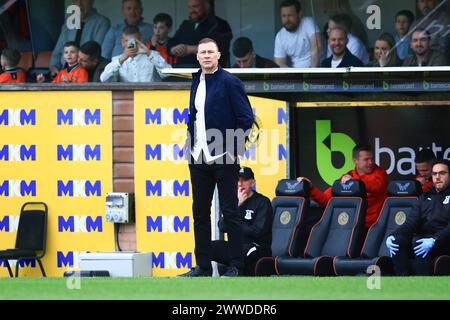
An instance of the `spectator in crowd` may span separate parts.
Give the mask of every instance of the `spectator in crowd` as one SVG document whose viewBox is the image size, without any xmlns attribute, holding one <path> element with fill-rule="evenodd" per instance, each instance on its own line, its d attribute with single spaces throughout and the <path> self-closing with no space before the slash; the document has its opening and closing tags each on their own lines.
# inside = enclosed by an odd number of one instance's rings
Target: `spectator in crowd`
<svg viewBox="0 0 450 320">
<path fill-rule="evenodd" d="M 25 71 L 21 68 L 17 67 L 21 59 L 21 55 L 19 51 L 14 49 L 4 49 L 1 54 L 0 60 L 1 62 L 2 73 L 0 75 L 0 83 L 22 83 L 26 82 L 26 76 Z"/>
<path fill-rule="evenodd" d="M 69 30 L 66 22 L 63 24 L 61 32 L 56 45 L 53 51 L 50 63 L 50 68 L 52 72 L 52 75 L 56 74 L 60 68 L 65 64 L 63 56 L 64 44 L 70 41 L 74 41 L 78 47 L 88 41 L 93 40 L 101 44 L 110 26 L 110 22 L 109 19 L 99 14 L 95 8 L 93 8 L 94 0 L 73 0 L 74 4 L 79 6 L 81 14 L 81 25 L 80 29 L 71 29 Z"/>
<path fill-rule="evenodd" d="M 449 63 L 450 51 L 450 15 L 445 11 L 445 7 L 443 5 L 446 1 L 439 3 L 439 0 L 416 0 L 417 7 L 423 16 L 422 19 L 416 21 L 415 27 L 425 30 L 428 32 L 431 38 L 431 49 L 440 53 L 446 58 L 446 63 Z M 440 8 L 437 8 L 438 4 Z"/>
<path fill-rule="evenodd" d="M 253 47 L 253 43 L 249 38 L 245 37 L 240 37 L 234 41 L 232 48 L 233 55 L 235 56 L 236 62 L 233 66 L 233 68 L 278 68 L 279 66 L 274 62 L 270 60 L 257 55 Z"/>
<path fill-rule="evenodd" d="M 151 40 L 152 34 L 152 25 L 144 22 L 142 17 L 143 11 L 142 0 L 122 0 L 122 14 L 124 18 L 124 22 L 110 28 L 105 37 L 102 44 L 102 56 L 108 60 L 123 53 L 123 48 L 121 44 L 122 31 L 127 26 L 137 26 L 145 43 Z"/>
<path fill-rule="evenodd" d="M 243 236 L 243 244 L 242 253 L 244 257 L 244 270 L 243 275 L 250 276 L 255 276 L 255 266 L 258 260 L 262 257 L 271 256 L 272 227 L 273 213 L 271 202 L 267 197 L 253 190 L 255 183 L 255 179 L 253 171 L 247 167 L 242 167 L 239 172 L 238 189 L 238 210 L 241 217 Z M 220 263 L 229 266 L 231 260 L 229 251 L 228 242 L 223 240 L 218 240 L 211 243 L 211 248 L 212 260 Z M 219 219 L 219 228 L 221 232 L 226 233 L 227 228 L 223 218 Z"/>
<path fill-rule="evenodd" d="M 88 82 L 89 80 L 88 72 L 78 63 L 78 59 L 79 47 L 74 41 L 70 41 L 64 44 L 64 51 L 63 55 L 65 62 L 65 68 L 60 71 L 52 82 L 55 83 L 81 83 Z M 36 79 L 39 84 L 45 81 L 45 78 L 43 74 L 39 74 Z"/>
<path fill-rule="evenodd" d="M 327 36 L 330 30 L 336 27 L 340 27 L 346 30 L 348 39 L 347 49 L 355 56 L 365 64 L 369 64 L 369 55 L 366 48 L 361 40 L 355 36 L 350 32 L 352 25 L 352 21 L 350 16 L 346 14 L 338 14 L 329 19 L 328 23 Z M 332 53 L 331 48 L 327 45 L 327 52 L 326 57 L 330 56 Z"/>
<path fill-rule="evenodd" d="M 283 27 L 277 34 L 275 39 L 274 56 L 274 61 L 281 67 L 288 67 L 287 57 L 291 62 L 291 66 L 295 68 L 300 68 L 319 67 L 320 59 L 322 52 L 322 43 L 320 31 L 316 23 L 312 17 L 303 16 L 300 2 L 297 0 L 286 0 L 281 3 L 280 8 L 281 20 Z"/>
<path fill-rule="evenodd" d="M 173 38 L 169 39 L 168 44 L 168 49 L 171 55 L 175 56 L 177 59 L 175 67 L 199 67 L 196 55 L 199 41 L 204 38 L 211 38 L 217 42 L 221 53 L 221 57 L 219 62 L 222 67 L 230 67 L 230 56 L 229 52 L 231 39 L 233 37 L 231 28 L 228 22 L 216 16 L 213 11 L 209 0 L 188 0 L 189 20 L 185 20 L 178 29 Z"/>
<path fill-rule="evenodd" d="M 377 220 L 385 200 L 387 196 L 388 176 L 385 170 L 375 164 L 374 153 L 371 147 L 363 145 L 358 145 L 354 147 L 352 156 L 355 168 L 340 178 L 341 183 L 345 183 L 351 179 L 362 181 L 365 185 L 367 196 L 367 202 L 368 206 L 366 214 L 365 226 L 366 232 Z M 325 207 L 332 196 L 332 187 L 328 188 L 325 192 L 322 192 L 312 184 L 310 180 L 304 177 L 300 177 L 296 179 L 299 181 L 305 180 L 311 184 L 311 197 L 319 204 Z"/>
<path fill-rule="evenodd" d="M 412 33 L 411 42 L 411 48 L 413 53 L 407 57 L 402 66 L 442 66 L 446 65 L 446 57 L 439 52 L 431 49 L 431 38 L 429 32 L 425 30 L 421 29 L 417 29 Z"/>
<path fill-rule="evenodd" d="M 450 161 L 446 160 L 436 160 L 432 167 L 432 171 L 433 187 L 427 192 L 421 195 L 417 204 L 413 208 L 407 218 L 406 222 L 397 229 L 386 239 L 386 243 L 393 261 L 395 274 L 400 276 L 404 276 L 412 274 L 425 275 L 431 274 L 431 263 L 434 258 L 443 255 L 450 255 L 450 179 L 449 175 L 450 165 Z"/>
<path fill-rule="evenodd" d="M 433 184 L 432 177 L 431 172 L 432 174 L 432 167 L 433 163 L 436 159 L 436 157 L 432 150 L 428 149 L 423 149 L 416 154 L 415 162 L 417 173 L 416 179 L 421 183 L 423 192 L 428 192 L 432 188 Z"/>
<path fill-rule="evenodd" d="M 374 61 L 366 65 L 369 67 L 394 67 L 401 66 L 403 61 L 400 60 L 397 54 L 397 50 L 395 48 L 395 41 L 393 37 L 388 33 L 383 33 L 376 39 L 374 47 Z"/>
<path fill-rule="evenodd" d="M 368 36 L 366 31 L 367 27 L 354 12 L 352 7 L 350 4 L 350 0 L 325 0 L 323 4 L 323 12 L 327 17 L 331 17 L 338 14 L 346 14 L 350 16 L 352 21 L 352 26 L 350 32 L 363 42 L 364 46 L 367 48 L 369 44 Z"/>
<path fill-rule="evenodd" d="M 110 61 L 106 59 L 101 56 L 101 46 L 97 42 L 93 41 L 89 41 L 82 45 L 79 51 L 78 57 L 78 61 L 81 66 L 88 71 L 89 78 L 89 82 L 101 82 L 100 77 L 104 70 L 107 65 Z"/>
<path fill-rule="evenodd" d="M 396 33 L 395 38 L 397 54 L 401 60 L 405 60 L 409 53 L 410 49 L 410 36 L 408 35 L 410 28 L 413 23 L 415 19 L 414 15 L 411 11 L 407 10 L 401 10 L 396 14 L 395 19 L 395 27 Z"/>
<path fill-rule="evenodd" d="M 172 68 L 162 57 L 157 51 L 148 49 L 142 41 L 142 36 L 136 26 L 127 26 L 122 33 L 122 45 L 124 49 L 124 54 L 114 57 L 111 62 L 106 66 L 104 72 L 100 75 L 101 82 L 152 82 L 159 81 L 166 76 L 160 72 L 163 68 Z"/>
<path fill-rule="evenodd" d="M 175 65 L 176 61 L 176 57 L 169 54 L 168 50 L 167 45 L 169 38 L 169 34 L 171 30 L 173 22 L 171 16 L 166 13 L 158 13 L 153 20 L 153 32 L 154 34 L 151 40 L 151 42 L 147 43 L 147 47 L 152 50 L 158 51 L 163 58 L 171 65 Z"/>
<path fill-rule="evenodd" d="M 321 66 L 323 68 L 331 68 L 354 67 L 363 67 L 364 65 L 360 60 L 349 51 L 346 46 L 348 42 L 348 39 L 346 30 L 340 27 L 336 27 L 330 30 L 329 35 L 328 44 L 332 51 L 332 55 L 326 59 L 322 61 Z"/>
</svg>

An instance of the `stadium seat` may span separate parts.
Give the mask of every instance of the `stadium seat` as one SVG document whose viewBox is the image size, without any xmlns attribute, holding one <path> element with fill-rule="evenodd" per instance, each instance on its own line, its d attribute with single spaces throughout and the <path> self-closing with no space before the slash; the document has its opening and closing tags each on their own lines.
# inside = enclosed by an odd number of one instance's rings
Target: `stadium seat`
<svg viewBox="0 0 450 320">
<path fill-rule="evenodd" d="M 19 277 L 19 265 L 22 260 L 36 260 L 38 263 L 43 276 L 46 276 L 42 263 L 40 259 L 45 256 L 46 246 L 47 220 L 48 214 L 48 209 L 46 204 L 42 202 L 27 202 L 22 206 L 20 214 L 17 232 L 15 248 L 0 251 L 0 260 L 4 260 L 10 276 L 10 277 L 14 277 L 8 260 L 17 260 L 16 265 L 16 277 Z M 43 208 L 37 209 L 35 208 L 26 210 L 30 206 L 39 206 Z"/>
<path fill-rule="evenodd" d="M 21 59 L 18 66 L 26 71 L 28 71 L 33 65 L 33 53 L 30 51 L 23 51 L 25 52 L 21 52 Z"/>
<path fill-rule="evenodd" d="M 354 257 L 358 255 L 357 249 L 363 232 L 367 205 L 365 187 L 362 181 L 351 180 L 344 184 L 337 180 L 333 185 L 332 190 L 333 196 L 328 203 L 320 221 L 313 227 L 304 252 L 304 257 L 296 257 L 284 256 L 275 258 L 275 267 L 277 275 L 315 275 L 319 276 L 334 275 L 333 268 L 333 257 L 340 256 Z"/>
<path fill-rule="evenodd" d="M 51 71 L 49 67 L 52 51 L 44 51 L 39 53 L 35 62 L 34 67 L 29 69 L 27 74 L 28 82 L 36 82 L 36 79 L 37 75 L 42 74 L 45 78 L 48 83 L 51 79 Z"/>
<path fill-rule="evenodd" d="M 35 62 L 34 68 L 44 68 L 48 69 L 50 64 L 51 54 L 52 56 L 52 51 L 43 51 L 39 53 Z"/>
<path fill-rule="evenodd" d="M 441 256 L 435 259 L 433 263 L 433 274 L 439 276 L 450 276 L 450 256 L 446 255 L 445 256 Z"/>
<path fill-rule="evenodd" d="M 387 237 L 405 222 L 413 207 L 417 202 L 418 197 L 422 191 L 421 184 L 415 180 L 410 181 L 393 181 L 389 183 L 388 190 L 388 197 L 385 201 L 380 214 L 377 220 L 371 227 L 368 232 L 361 254 L 360 258 L 351 259 L 348 257 L 336 257 L 333 262 L 334 271 L 336 275 L 350 275 L 365 274 L 368 267 L 374 265 L 379 267 L 382 275 L 390 275 L 394 274 L 392 261 L 389 256 L 389 252 L 385 244 Z"/>
<path fill-rule="evenodd" d="M 308 183 L 299 182 L 295 180 L 289 180 L 285 179 L 279 181 L 276 190 L 276 196 L 272 202 L 274 217 L 272 227 L 272 243 L 271 247 L 272 253 L 272 257 L 264 257 L 259 260 L 255 267 L 255 275 L 260 276 L 275 275 L 274 261 L 276 256 L 296 256 L 299 250 L 297 246 L 299 236 L 300 226 L 304 218 L 305 213 L 308 209 L 310 204 L 310 187 Z"/>
</svg>

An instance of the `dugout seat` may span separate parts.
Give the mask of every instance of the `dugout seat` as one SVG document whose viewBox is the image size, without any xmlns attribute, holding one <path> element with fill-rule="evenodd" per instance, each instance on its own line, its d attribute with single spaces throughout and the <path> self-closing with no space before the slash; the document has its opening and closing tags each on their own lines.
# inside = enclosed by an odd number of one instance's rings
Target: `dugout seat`
<svg viewBox="0 0 450 320">
<path fill-rule="evenodd" d="M 362 181 L 351 180 L 344 184 L 338 180 L 333 184 L 332 191 L 333 196 L 328 203 L 320 221 L 312 228 L 304 253 L 304 257 L 281 256 L 275 259 L 275 266 L 277 275 L 313 275 L 320 276 L 333 275 L 333 257 L 340 256 L 354 257 L 358 256 L 357 248 L 363 234 L 367 204 L 365 187 Z"/>
<path fill-rule="evenodd" d="M 258 260 L 255 267 L 255 275 L 260 276 L 275 275 L 274 261 L 276 256 L 295 256 L 299 253 L 298 243 L 300 227 L 304 219 L 305 212 L 309 209 L 310 203 L 310 184 L 293 180 L 283 179 L 285 180 L 280 180 L 276 188 L 276 196 L 272 202 L 274 217 L 272 225 L 272 246 L 271 244 L 272 257 L 264 257 Z"/>
<path fill-rule="evenodd" d="M 385 244 L 386 238 L 405 222 L 413 207 L 417 203 L 418 197 L 422 191 L 421 184 L 415 180 L 409 181 L 393 181 L 389 183 L 388 190 L 388 197 L 385 201 L 380 214 L 376 222 L 371 226 L 369 230 L 359 258 L 351 259 L 348 257 L 335 257 L 333 263 L 333 267 L 335 275 L 350 275 L 365 274 L 369 266 L 375 265 L 379 267 L 382 275 L 390 275 L 394 274 L 393 265 L 388 249 Z"/>
<path fill-rule="evenodd" d="M 20 214 L 17 232 L 15 248 L 0 251 L 0 260 L 4 260 L 10 276 L 10 277 L 14 277 L 8 260 L 16 260 L 16 272 L 15 276 L 19 277 L 19 265 L 22 260 L 36 260 L 38 263 L 43 276 L 46 276 L 41 260 L 41 258 L 45 256 L 46 246 L 47 223 L 48 213 L 48 209 L 46 204 L 42 202 L 27 202 L 22 206 Z"/>
<path fill-rule="evenodd" d="M 450 276 L 450 257 L 449 255 L 446 255 L 438 257 L 433 261 L 433 274 L 439 276 Z"/>
</svg>

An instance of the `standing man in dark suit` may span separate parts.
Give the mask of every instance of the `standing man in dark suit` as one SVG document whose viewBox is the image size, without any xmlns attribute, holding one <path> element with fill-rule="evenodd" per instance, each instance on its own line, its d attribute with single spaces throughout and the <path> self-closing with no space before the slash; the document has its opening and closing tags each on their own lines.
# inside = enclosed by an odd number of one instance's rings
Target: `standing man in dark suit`
<svg viewBox="0 0 450 320">
<path fill-rule="evenodd" d="M 241 274 L 244 264 L 242 252 L 243 233 L 241 227 L 242 222 L 238 210 L 238 202 L 237 187 L 239 167 L 238 156 L 243 155 L 245 150 L 245 141 L 254 122 L 254 116 L 242 82 L 236 77 L 225 71 L 219 65 L 220 53 L 217 43 L 212 39 L 206 38 L 199 41 L 197 56 L 201 69 L 193 75 L 190 99 L 190 107 L 188 127 L 188 140 L 190 159 L 189 166 L 192 184 L 196 266 L 190 271 L 182 275 L 188 277 L 211 276 L 211 204 L 216 184 L 219 192 L 220 207 L 228 233 L 230 260 L 230 264 L 224 276 L 237 276 Z"/>
</svg>

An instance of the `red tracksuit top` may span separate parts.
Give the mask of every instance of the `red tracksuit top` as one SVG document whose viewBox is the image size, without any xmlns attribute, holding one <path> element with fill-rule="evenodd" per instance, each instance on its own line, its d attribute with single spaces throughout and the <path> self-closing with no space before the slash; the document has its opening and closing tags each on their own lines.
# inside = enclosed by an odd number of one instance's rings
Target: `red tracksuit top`
<svg viewBox="0 0 450 320">
<path fill-rule="evenodd" d="M 150 49 L 158 52 L 166 61 L 168 63 L 173 66 L 176 62 L 176 57 L 169 54 L 167 48 L 167 42 L 163 44 L 158 44 L 155 46 L 153 46 L 151 42 L 148 42 L 146 45 L 148 49 Z"/>
<path fill-rule="evenodd" d="M 355 168 L 346 174 L 351 175 L 354 180 L 360 180 L 364 182 L 367 194 L 367 202 L 368 206 L 366 214 L 365 227 L 369 228 L 372 224 L 376 222 L 380 213 L 385 200 L 387 196 L 388 176 L 386 170 L 376 165 L 373 172 L 369 174 L 364 174 L 360 176 Z M 332 196 L 332 187 L 328 188 L 325 192 L 321 192 L 317 187 L 313 187 L 311 191 L 311 196 L 316 202 L 325 207 Z"/>
<path fill-rule="evenodd" d="M 428 192 L 433 186 L 433 182 L 432 180 L 428 180 L 425 182 L 426 183 L 422 185 L 422 189 L 423 193 Z M 420 177 L 420 175 L 418 175 L 417 174 L 416 179 Z"/>
<path fill-rule="evenodd" d="M 56 77 L 52 82 L 55 83 L 63 83 L 62 76 L 64 75 L 68 78 L 69 82 L 76 83 L 81 83 L 88 82 L 89 80 L 89 76 L 87 71 L 78 64 L 74 65 L 75 66 L 65 68 L 58 73 Z"/>
<path fill-rule="evenodd" d="M 23 69 L 19 68 L 15 68 L 15 69 L 10 70 L 3 72 L 5 73 L 0 74 L 0 83 L 22 83 L 26 82 L 26 75 Z"/>
</svg>

